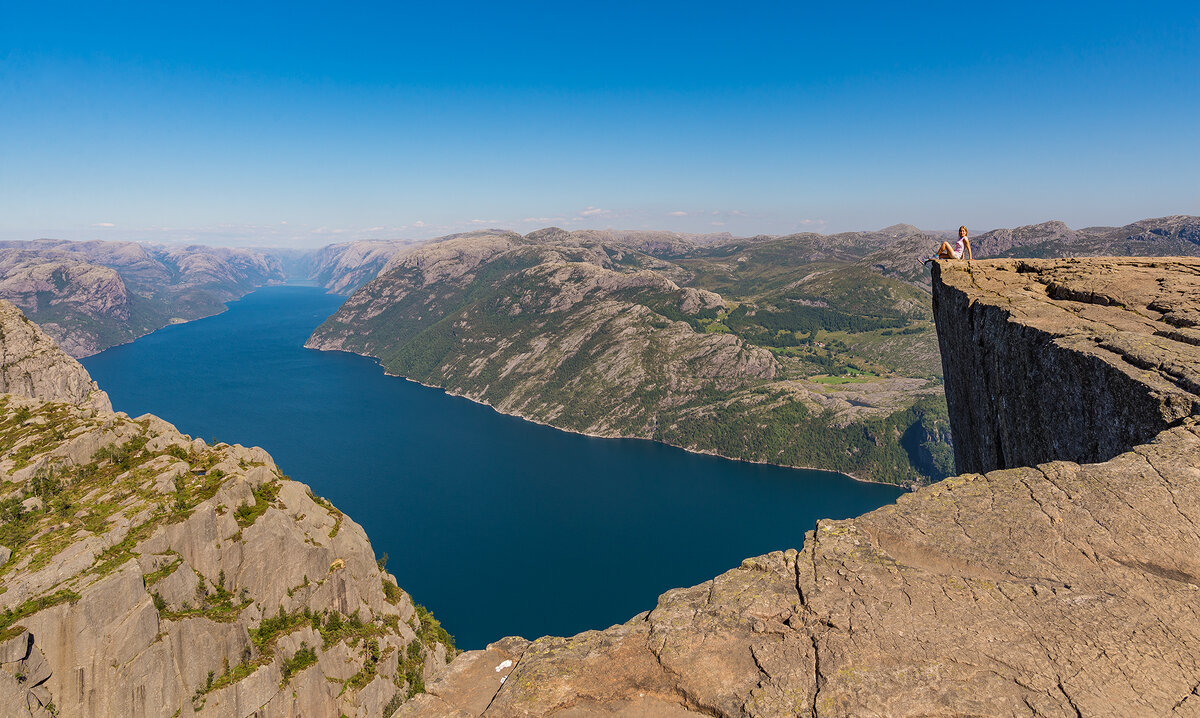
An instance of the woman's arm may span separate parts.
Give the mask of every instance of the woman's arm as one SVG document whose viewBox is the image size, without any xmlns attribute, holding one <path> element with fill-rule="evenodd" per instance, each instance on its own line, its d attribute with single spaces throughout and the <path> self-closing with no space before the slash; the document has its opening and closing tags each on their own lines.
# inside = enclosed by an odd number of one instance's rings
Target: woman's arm
<svg viewBox="0 0 1200 718">
<path fill-rule="evenodd" d="M 973 252 L 971 247 L 971 243 L 968 237 L 963 239 L 965 243 L 968 257 L 969 260 L 973 260 Z"/>
</svg>

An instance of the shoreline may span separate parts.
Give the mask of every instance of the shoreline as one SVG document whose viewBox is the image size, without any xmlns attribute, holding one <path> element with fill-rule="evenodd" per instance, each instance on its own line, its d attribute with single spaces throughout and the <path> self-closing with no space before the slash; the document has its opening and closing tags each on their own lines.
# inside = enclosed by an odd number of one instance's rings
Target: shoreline
<svg viewBox="0 0 1200 718">
<path fill-rule="evenodd" d="M 896 487 L 911 493 L 922 486 L 892 483 L 862 478 L 846 471 L 821 467 L 797 466 L 729 456 L 710 450 L 689 448 L 647 437 L 623 435 L 605 435 L 565 428 L 520 414 L 499 409 L 486 400 L 475 398 L 446 387 L 430 384 L 398 374 L 390 372 L 376 356 L 344 349 L 312 346 L 306 340 L 304 348 L 316 351 L 330 351 L 341 352 L 372 359 L 386 376 L 397 378 L 428 388 L 440 391 L 447 395 L 462 398 L 479 405 L 485 406 L 498 414 L 515 418 L 559 431 L 599 439 L 621 439 L 647 441 L 695 454 L 715 457 L 731 461 L 789 469 L 823 472 L 844 476 L 857 482 Z"/>
<path fill-rule="evenodd" d="M 255 286 L 238 296 L 223 302 L 221 309 L 213 313 L 187 319 L 179 317 L 171 317 L 164 325 L 151 329 L 128 340 L 101 348 L 87 354 L 76 356 L 68 352 L 68 355 L 77 361 L 97 355 L 113 348 L 130 344 L 144 337 L 169 327 L 185 324 L 219 315 L 229 310 L 229 304 L 240 300 L 251 293 L 268 286 L 284 286 L 290 282 L 270 279 L 267 283 Z M 35 324 L 39 323 L 31 319 Z"/>
</svg>

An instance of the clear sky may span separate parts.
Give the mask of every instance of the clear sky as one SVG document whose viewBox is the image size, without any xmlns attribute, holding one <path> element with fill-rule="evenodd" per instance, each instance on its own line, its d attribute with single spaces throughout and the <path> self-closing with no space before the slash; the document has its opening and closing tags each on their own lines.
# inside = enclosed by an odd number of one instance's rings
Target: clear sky
<svg viewBox="0 0 1200 718">
<path fill-rule="evenodd" d="M 360 237 L 427 237 L 471 228 L 610 227 L 746 234 L 873 229 L 901 221 L 936 230 L 966 224 L 976 230 L 1061 219 L 1073 226 L 1114 225 L 1167 214 L 1200 214 L 1200 2 L 1078 3 L 653 3 L 428 3 L 121 3 L 0 0 L 0 238 L 147 239 L 310 246 Z"/>
</svg>

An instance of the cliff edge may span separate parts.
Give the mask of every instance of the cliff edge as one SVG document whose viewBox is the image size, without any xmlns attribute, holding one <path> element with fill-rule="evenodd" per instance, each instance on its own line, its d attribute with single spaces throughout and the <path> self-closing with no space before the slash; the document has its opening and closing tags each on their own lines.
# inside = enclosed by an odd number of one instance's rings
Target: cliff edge
<svg viewBox="0 0 1200 718">
<path fill-rule="evenodd" d="M 970 264 L 946 263 L 934 269 L 934 303 L 958 472 L 976 472 L 1031 465 L 1058 459 L 1085 462 L 1104 461 L 1200 412 L 1200 260 L 1185 258 L 1148 259 L 1082 258 L 1049 260 L 987 260 Z"/>
<path fill-rule="evenodd" d="M 846 521 L 820 521 L 801 548 L 754 558 L 707 583 L 663 594 L 654 609 L 618 626 L 568 638 L 508 639 L 456 658 L 445 676 L 400 709 L 399 716 L 1063 716 L 1200 715 L 1200 505 L 1200 431 L 1192 415 L 1199 397 L 1188 380 L 1196 351 L 1191 320 L 1200 309 L 1192 290 L 1200 265 L 1192 260 L 1093 260 L 945 263 L 934 276 L 941 344 L 956 386 L 949 394 L 956 441 L 968 466 L 1025 461 L 1035 465 L 959 475 L 902 497 L 896 504 Z M 1057 460 L 1056 450 L 1088 463 Z"/>
<path fill-rule="evenodd" d="M 107 394 L 100 390 L 80 363 L 63 351 L 13 304 L 0 298 L 0 392 L 45 401 L 56 401 L 108 411 L 112 409 Z"/>
</svg>

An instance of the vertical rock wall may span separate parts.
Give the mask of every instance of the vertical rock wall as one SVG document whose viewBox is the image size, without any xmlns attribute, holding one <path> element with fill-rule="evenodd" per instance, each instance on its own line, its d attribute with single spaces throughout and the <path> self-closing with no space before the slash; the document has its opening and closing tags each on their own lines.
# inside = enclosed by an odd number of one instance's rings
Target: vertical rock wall
<svg viewBox="0 0 1200 718">
<path fill-rule="evenodd" d="M 933 297 L 958 473 L 983 472 L 1063 460 L 1085 463 L 1101 462 L 1148 440 L 1195 412 L 1197 403 L 1188 363 L 1179 360 L 1196 352 L 1196 344 L 1179 340 L 1164 298 L 1191 296 L 1200 264 L 1193 260 L 1126 260 L 1097 258 L 1054 260 L 989 260 L 975 263 L 943 262 L 934 268 Z"/>
</svg>

